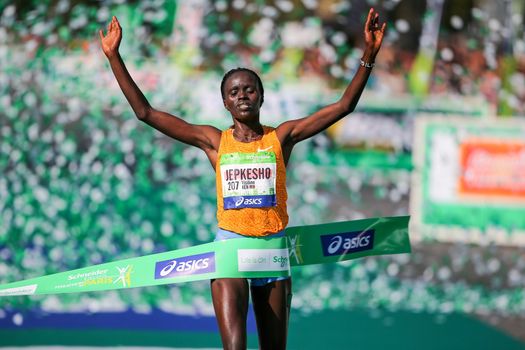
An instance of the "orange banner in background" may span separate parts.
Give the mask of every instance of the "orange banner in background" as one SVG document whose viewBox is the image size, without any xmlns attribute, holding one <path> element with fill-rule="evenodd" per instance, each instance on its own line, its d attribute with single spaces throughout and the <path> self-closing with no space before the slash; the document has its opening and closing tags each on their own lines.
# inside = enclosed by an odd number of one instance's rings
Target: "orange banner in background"
<svg viewBox="0 0 525 350">
<path fill-rule="evenodd" d="M 458 189 L 460 195 L 478 195 L 516 200 L 525 200 L 525 141 L 503 141 L 500 139 L 470 139 L 460 145 L 460 169 Z"/>
</svg>

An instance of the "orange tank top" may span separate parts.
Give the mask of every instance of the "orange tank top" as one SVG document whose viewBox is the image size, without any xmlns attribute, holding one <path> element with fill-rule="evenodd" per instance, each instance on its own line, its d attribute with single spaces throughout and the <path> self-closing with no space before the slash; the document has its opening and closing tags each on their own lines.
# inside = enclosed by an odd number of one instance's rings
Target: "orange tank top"
<svg viewBox="0 0 525 350">
<path fill-rule="evenodd" d="M 278 139 L 274 128 L 263 126 L 264 134 L 260 140 L 247 143 L 236 141 L 233 136 L 233 129 L 228 129 L 222 132 L 216 165 L 217 213 L 218 226 L 223 229 L 248 236 L 266 236 L 283 230 L 288 223 L 286 181 L 286 171 L 280 143 Z"/>
</svg>

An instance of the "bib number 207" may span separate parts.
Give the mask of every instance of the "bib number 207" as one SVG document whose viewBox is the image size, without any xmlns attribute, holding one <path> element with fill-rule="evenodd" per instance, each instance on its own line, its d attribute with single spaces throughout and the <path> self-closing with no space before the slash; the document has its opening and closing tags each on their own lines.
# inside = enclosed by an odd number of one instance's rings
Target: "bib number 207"
<svg viewBox="0 0 525 350">
<path fill-rule="evenodd" d="M 230 191 L 234 190 L 238 190 L 239 186 L 239 181 L 230 181 L 226 184 L 228 185 L 228 190 Z"/>
</svg>

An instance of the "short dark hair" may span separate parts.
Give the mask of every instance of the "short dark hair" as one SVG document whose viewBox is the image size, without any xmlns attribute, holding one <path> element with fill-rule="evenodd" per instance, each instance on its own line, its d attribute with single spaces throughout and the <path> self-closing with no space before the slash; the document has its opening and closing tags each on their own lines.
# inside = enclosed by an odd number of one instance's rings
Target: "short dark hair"
<svg viewBox="0 0 525 350">
<path fill-rule="evenodd" d="M 238 68 L 232 69 L 225 74 L 221 82 L 221 87 L 220 85 L 222 99 L 224 100 L 225 98 L 225 94 L 224 87 L 227 80 L 234 74 L 238 72 L 245 72 L 251 74 L 256 80 L 259 89 L 261 94 L 261 104 L 263 103 L 264 99 L 264 90 L 262 82 L 258 74 L 252 70 L 247 68 L 239 67 Z"/>
</svg>

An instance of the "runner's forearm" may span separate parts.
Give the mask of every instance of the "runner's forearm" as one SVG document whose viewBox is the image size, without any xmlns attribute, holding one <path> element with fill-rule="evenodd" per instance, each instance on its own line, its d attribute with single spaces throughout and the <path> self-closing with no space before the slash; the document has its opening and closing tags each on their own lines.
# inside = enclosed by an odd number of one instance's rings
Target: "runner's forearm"
<svg viewBox="0 0 525 350">
<path fill-rule="evenodd" d="M 122 91 L 136 115 L 138 119 L 144 120 L 147 119 L 148 114 L 151 109 L 151 106 L 144 95 L 134 81 L 127 69 L 119 53 L 108 59 L 112 70 L 117 81 Z"/>
<path fill-rule="evenodd" d="M 348 86 L 345 90 L 339 102 L 347 114 L 353 111 L 357 104 L 366 85 L 373 68 L 364 66 L 360 64 L 358 69 L 353 78 Z M 366 48 L 361 59 L 365 64 L 372 64 L 374 63 L 377 52 L 373 52 L 373 49 L 369 48 Z"/>
</svg>

